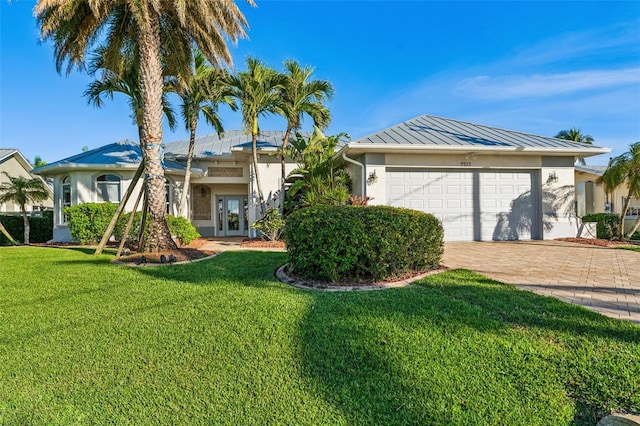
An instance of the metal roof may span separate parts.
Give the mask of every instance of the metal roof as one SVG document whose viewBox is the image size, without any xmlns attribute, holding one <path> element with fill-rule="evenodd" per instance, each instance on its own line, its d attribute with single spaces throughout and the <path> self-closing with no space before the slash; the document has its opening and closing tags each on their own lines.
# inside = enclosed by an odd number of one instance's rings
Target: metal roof
<svg viewBox="0 0 640 426">
<path fill-rule="evenodd" d="M 141 151 L 138 143 L 127 139 L 114 143 L 110 144 L 69 157 L 46 165 L 33 170 L 33 173 L 42 174 L 51 174 L 69 170 L 82 168 L 87 169 L 119 168 L 132 169 L 137 168 L 142 159 Z M 165 160 L 165 170 L 174 171 L 185 171 L 185 166 L 175 161 Z"/>
<path fill-rule="evenodd" d="M 456 120 L 427 115 L 423 115 L 357 140 L 345 145 L 350 149 L 366 148 L 370 149 L 381 148 L 385 150 L 393 150 L 397 148 L 418 150 L 423 149 L 430 149 L 442 151 L 454 151 L 458 150 L 477 151 L 511 151 L 534 152 L 553 152 L 572 153 L 581 157 L 609 152 L 610 148 L 606 148 L 548 137 L 530 134 Z"/>
<path fill-rule="evenodd" d="M 193 158 L 227 157 L 231 156 L 233 151 L 242 150 L 250 150 L 252 143 L 251 135 L 242 130 L 227 130 L 221 138 L 216 134 L 195 137 Z M 257 145 L 258 149 L 267 150 L 272 150 L 281 146 L 285 131 L 260 131 L 257 140 Z M 169 157 L 179 159 L 186 158 L 188 153 L 189 143 L 189 139 L 165 143 L 165 154 Z"/>
<path fill-rule="evenodd" d="M 608 167 L 609 166 L 604 166 L 584 165 L 586 166 L 580 165 L 576 165 L 575 168 L 576 171 L 585 173 L 592 174 L 599 176 L 602 176 Z"/>
</svg>

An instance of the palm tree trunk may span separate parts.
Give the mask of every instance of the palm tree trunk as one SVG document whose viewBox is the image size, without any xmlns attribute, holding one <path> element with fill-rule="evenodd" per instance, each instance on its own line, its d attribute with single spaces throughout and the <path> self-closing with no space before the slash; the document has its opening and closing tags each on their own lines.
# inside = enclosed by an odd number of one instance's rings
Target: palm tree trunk
<svg viewBox="0 0 640 426">
<path fill-rule="evenodd" d="M 629 207 L 631 200 L 631 193 L 629 193 L 623 206 L 618 226 L 618 236 L 620 241 L 624 241 L 625 239 L 624 229 L 625 217 Z"/>
<path fill-rule="evenodd" d="M 265 214 L 264 198 L 263 195 L 260 182 L 259 175 L 257 151 L 257 131 L 254 125 L 254 131 L 252 131 L 252 157 L 257 190 L 258 190 L 259 202 L 262 216 L 266 215 Z"/>
<path fill-rule="evenodd" d="M 187 208 L 187 196 L 189 189 L 191 173 L 192 161 L 194 149 L 197 123 L 197 116 L 192 118 L 192 123 L 190 127 L 190 140 L 189 144 L 187 160 L 184 183 L 180 202 L 178 215 L 181 216 L 184 214 Z"/>
<path fill-rule="evenodd" d="M 146 152 L 145 171 L 146 184 L 149 200 L 149 236 L 144 247 L 144 251 L 149 252 L 167 251 L 178 248 L 172 239 L 167 225 L 165 207 L 166 197 L 163 161 L 161 150 L 162 138 L 162 112 L 163 77 L 160 50 L 160 30 L 159 17 L 148 2 L 143 2 L 142 6 L 147 8 L 146 14 L 148 20 L 139 23 L 140 33 L 139 37 L 141 88 L 143 103 L 143 128 Z"/>
<path fill-rule="evenodd" d="M 24 244 L 29 244 L 30 228 L 29 222 L 26 210 L 24 206 L 22 206 L 22 212 L 24 227 Z"/>
<path fill-rule="evenodd" d="M 292 129 L 288 125 L 284 136 L 282 144 L 280 160 L 281 160 L 281 177 L 280 200 L 280 213 L 283 214 L 284 212 L 285 190 L 286 169 L 285 158 L 285 150 L 288 144 L 289 137 Z"/>
<path fill-rule="evenodd" d="M 628 235 L 629 238 L 631 238 L 636 231 L 640 228 L 640 214 L 637 219 L 635 221 L 633 226 Z"/>
</svg>

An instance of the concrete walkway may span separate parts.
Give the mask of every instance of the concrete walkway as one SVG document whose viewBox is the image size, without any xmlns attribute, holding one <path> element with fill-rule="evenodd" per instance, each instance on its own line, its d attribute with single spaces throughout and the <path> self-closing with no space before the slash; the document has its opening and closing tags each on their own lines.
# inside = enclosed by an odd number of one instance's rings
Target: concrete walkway
<svg viewBox="0 0 640 426">
<path fill-rule="evenodd" d="M 222 237 L 208 238 L 208 242 L 199 249 L 218 252 L 233 250 L 241 250 L 266 251 L 283 252 L 286 250 L 282 248 L 266 247 L 241 247 L 241 242 L 247 238 L 239 235 L 239 237 Z"/>
<path fill-rule="evenodd" d="M 445 244 L 444 264 L 450 268 L 462 268 L 472 270 L 504 283 L 514 284 L 520 288 L 542 295 L 555 297 L 564 301 L 580 305 L 614 318 L 630 320 L 640 325 L 640 252 L 555 241 L 520 241 L 518 242 L 470 242 Z"/>
</svg>

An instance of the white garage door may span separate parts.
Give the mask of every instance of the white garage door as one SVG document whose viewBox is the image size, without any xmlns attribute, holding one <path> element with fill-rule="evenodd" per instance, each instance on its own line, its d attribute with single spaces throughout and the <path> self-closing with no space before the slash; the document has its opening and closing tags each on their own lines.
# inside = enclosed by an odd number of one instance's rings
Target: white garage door
<svg viewBox="0 0 640 426">
<path fill-rule="evenodd" d="M 443 223 L 446 241 L 498 240 L 531 239 L 532 235 L 536 235 L 537 218 L 535 197 L 531 196 L 532 180 L 533 176 L 531 172 L 446 171 L 390 171 L 386 174 L 388 205 L 410 208 L 431 213 Z"/>
</svg>

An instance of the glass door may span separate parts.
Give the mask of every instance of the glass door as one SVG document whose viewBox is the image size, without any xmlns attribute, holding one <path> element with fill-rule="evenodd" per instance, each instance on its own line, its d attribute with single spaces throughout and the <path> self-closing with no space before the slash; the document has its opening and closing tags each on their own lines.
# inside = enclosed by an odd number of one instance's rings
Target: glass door
<svg viewBox="0 0 640 426">
<path fill-rule="evenodd" d="M 247 196 L 222 196 L 218 198 L 218 235 L 223 236 L 238 236 L 247 235 L 248 226 L 247 223 Z"/>
</svg>

